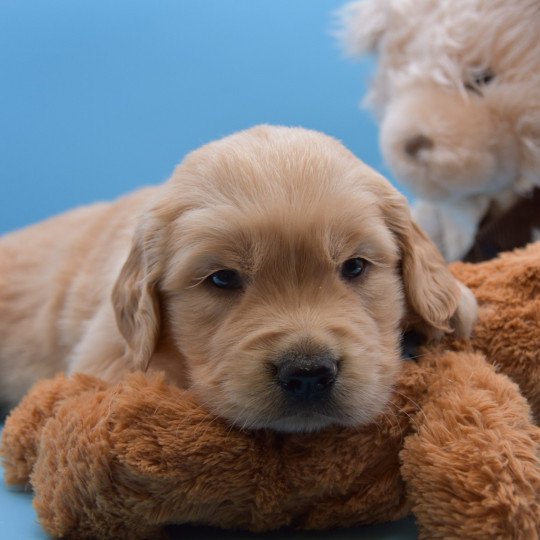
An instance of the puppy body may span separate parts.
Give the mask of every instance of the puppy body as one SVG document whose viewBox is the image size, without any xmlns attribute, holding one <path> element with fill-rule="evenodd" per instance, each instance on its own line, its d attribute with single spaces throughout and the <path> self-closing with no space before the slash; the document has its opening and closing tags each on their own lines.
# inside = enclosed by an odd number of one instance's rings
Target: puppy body
<svg viewBox="0 0 540 540">
<path fill-rule="evenodd" d="M 110 380 L 120 375 L 121 369 L 114 370 L 120 363 L 112 361 L 124 355 L 124 347 L 116 326 L 110 297 L 112 286 L 128 254 L 137 216 L 154 190 L 148 189 L 113 203 L 97 204 L 75 210 L 0 238 L 0 396 L 12 403 L 20 399 L 33 381 L 68 369 L 70 364 L 93 365 L 88 371 L 102 374 Z M 108 331 L 99 332 L 100 321 L 109 326 Z"/>
<path fill-rule="evenodd" d="M 475 300 L 452 278 L 435 248 L 411 220 L 405 200 L 383 179 L 331 138 L 304 129 L 261 126 L 208 145 L 188 156 L 165 185 L 137 192 L 114 203 L 85 207 L 0 239 L 0 394 L 14 404 L 35 380 L 62 371 L 84 371 L 115 381 L 132 369 L 163 369 L 172 383 L 194 390 L 212 411 L 238 425 L 291 431 L 319 429 L 330 424 L 355 425 L 370 421 L 383 409 L 398 373 L 400 332 L 413 326 L 432 338 L 455 330 L 463 334 L 470 332 L 475 316 Z M 222 275 L 234 278 L 223 286 Z"/>
</svg>

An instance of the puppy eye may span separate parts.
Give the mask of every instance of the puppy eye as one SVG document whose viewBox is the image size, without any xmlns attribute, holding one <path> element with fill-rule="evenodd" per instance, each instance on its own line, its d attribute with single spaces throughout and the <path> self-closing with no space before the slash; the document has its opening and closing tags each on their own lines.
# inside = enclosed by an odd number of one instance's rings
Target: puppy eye
<svg viewBox="0 0 540 540">
<path fill-rule="evenodd" d="M 235 270 L 227 269 L 222 269 L 210 275 L 208 279 L 212 285 L 222 289 L 240 289 L 243 285 L 242 280 L 239 274 Z"/>
<path fill-rule="evenodd" d="M 364 271 L 367 265 L 367 261 L 364 259 L 358 257 L 349 259 L 344 262 L 341 267 L 341 274 L 343 278 L 348 280 L 356 278 L 361 275 Z"/>
</svg>

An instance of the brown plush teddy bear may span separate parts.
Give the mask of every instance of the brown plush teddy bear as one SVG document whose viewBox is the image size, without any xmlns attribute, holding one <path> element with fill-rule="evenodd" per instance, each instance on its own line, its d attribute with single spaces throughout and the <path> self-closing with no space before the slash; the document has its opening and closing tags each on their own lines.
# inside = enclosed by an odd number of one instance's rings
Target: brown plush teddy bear
<svg viewBox="0 0 540 540">
<path fill-rule="evenodd" d="M 201 408 L 190 393 L 166 384 L 162 378 L 133 374 L 114 387 L 90 376 L 58 377 L 37 384 L 7 420 L 1 445 L 8 484 L 31 484 L 35 492 L 35 506 L 44 529 L 53 536 L 76 538 L 157 538 L 169 523 L 196 523 L 261 531 L 290 526 L 309 530 L 397 519 L 413 511 L 423 538 L 497 538 L 530 539 L 540 538 L 540 431 L 532 417 L 540 418 L 540 242 L 483 264 L 457 263 L 452 271 L 477 293 L 481 312 L 472 342 L 449 341 L 443 346 L 422 349 L 418 361 L 404 361 L 402 375 L 388 409 L 371 425 L 357 429 L 335 428 L 312 434 L 281 434 L 263 430 L 252 432 L 237 430 Z"/>
</svg>

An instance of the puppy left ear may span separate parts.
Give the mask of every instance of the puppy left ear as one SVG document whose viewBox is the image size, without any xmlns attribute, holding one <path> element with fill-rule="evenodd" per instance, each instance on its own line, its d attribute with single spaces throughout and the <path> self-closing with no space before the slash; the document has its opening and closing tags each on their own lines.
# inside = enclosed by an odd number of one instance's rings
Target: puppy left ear
<svg viewBox="0 0 540 540">
<path fill-rule="evenodd" d="M 152 251 L 156 242 L 153 231 L 145 221 L 141 221 L 133 237 L 131 250 L 121 270 L 113 289 L 112 296 L 112 302 L 118 327 L 126 342 L 132 354 L 134 368 L 146 370 L 156 345 L 159 334 L 160 322 L 160 314 L 157 290 L 157 286 L 160 273 L 159 258 L 153 255 Z"/>
<path fill-rule="evenodd" d="M 406 327 L 414 327 L 429 338 L 440 338 L 443 333 L 453 333 L 460 338 L 469 336 L 476 320 L 477 308 L 476 299 L 470 290 L 453 277 L 439 251 L 423 230 L 412 219 L 408 204 L 404 196 L 398 193 L 386 180 L 382 199 L 384 215 L 390 229 L 398 239 L 401 252 L 401 268 L 405 293 L 409 311 Z"/>
</svg>

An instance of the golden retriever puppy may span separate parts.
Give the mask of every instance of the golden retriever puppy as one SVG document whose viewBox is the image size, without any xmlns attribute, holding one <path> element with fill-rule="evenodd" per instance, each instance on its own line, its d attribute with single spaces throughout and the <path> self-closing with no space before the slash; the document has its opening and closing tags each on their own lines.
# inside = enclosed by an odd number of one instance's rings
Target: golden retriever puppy
<svg viewBox="0 0 540 540">
<path fill-rule="evenodd" d="M 84 207 L 0 239 L 0 396 L 14 404 L 35 380 L 62 370 L 88 372 L 114 382 L 131 370 L 164 370 L 169 381 L 193 390 L 212 412 L 242 427 L 295 431 L 317 430 L 331 424 L 357 425 L 371 421 L 385 406 L 400 368 L 400 338 L 404 329 L 416 328 L 432 339 L 450 331 L 468 335 L 475 319 L 476 303 L 470 292 L 452 277 L 435 247 L 411 220 L 406 200 L 392 186 L 331 137 L 299 128 L 260 126 L 207 145 L 188 156 L 165 185 L 140 191 L 116 202 Z"/>
</svg>

